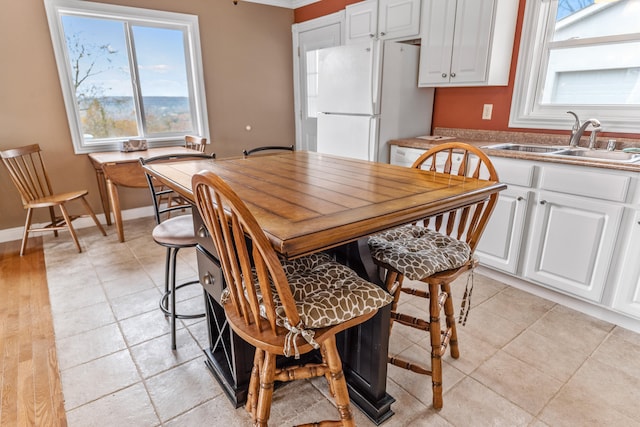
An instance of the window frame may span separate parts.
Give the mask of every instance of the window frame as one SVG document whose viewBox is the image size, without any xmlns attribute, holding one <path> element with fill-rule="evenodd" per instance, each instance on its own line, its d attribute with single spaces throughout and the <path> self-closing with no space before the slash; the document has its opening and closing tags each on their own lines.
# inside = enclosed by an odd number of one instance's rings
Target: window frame
<svg viewBox="0 0 640 427">
<path fill-rule="evenodd" d="M 149 25 L 159 28 L 183 29 L 186 36 L 185 48 L 188 84 L 190 88 L 190 105 L 193 110 L 194 128 L 191 132 L 208 138 L 208 121 L 198 20 L 198 16 L 186 14 L 76 0 L 44 0 L 54 52 L 74 150 L 75 154 L 120 150 L 124 137 L 106 139 L 100 142 L 86 143 L 83 136 L 76 96 L 71 79 L 71 66 L 67 51 L 62 16 L 64 14 L 90 18 L 109 19 L 133 22 L 143 25 Z M 167 135 L 146 136 L 142 133 L 135 138 L 145 138 L 150 147 L 168 146 L 184 143 L 183 136 Z M 138 108 L 141 100 L 134 92 L 134 102 Z M 136 120 L 140 132 L 144 132 L 143 125 Z M 131 73 L 138 73 L 133 68 Z"/>
<path fill-rule="evenodd" d="M 550 42 L 555 24 L 556 0 L 536 0 L 525 2 L 524 18 L 508 127 L 515 128 L 556 129 L 569 130 L 575 120 L 565 112 L 572 110 L 582 119 L 595 118 L 601 121 L 605 132 L 640 133 L 640 106 L 620 105 L 586 105 L 563 104 L 547 105 L 539 103 L 542 97 L 541 89 L 546 78 L 550 47 L 572 47 L 585 46 L 585 42 L 580 40 L 574 41 Z M 616 42 L 632 39 L 640 42 L 640 32 L 632 35 L 602 37 L 593 39 L 587 45 L 597 45 L 607 41 Z"/>
</svg>

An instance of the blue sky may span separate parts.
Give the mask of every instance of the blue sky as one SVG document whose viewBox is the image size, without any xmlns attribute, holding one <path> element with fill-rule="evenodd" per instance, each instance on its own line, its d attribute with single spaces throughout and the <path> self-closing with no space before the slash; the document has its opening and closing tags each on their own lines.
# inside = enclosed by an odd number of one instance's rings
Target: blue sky
<svg viewBox="0 0 640 427">
<path fill-rule="evenodd" d="M 85 81 L 80 88 L 86 90 L 90 87 L 99 88 L 100 95 L 109 96 L 131 96 L 132 92 L 124 24 L 118 21 L 66 15 L 62 19 L 66 38 L 73 41 L 69 44 L 69 55 L 71 60 L 78 56 L 74 51 L 75 40 L 79 41 L 91 55 L 83 59 L 80 74 L 84 75 L 90 64 L 94 63 L 93 72 L 97 73 Z M 182 31 L 173 29 L 133 26 L 133 37 L 138 61 L 139 75 L 143 96 L 188 96 L 183 35 Z"/>
<path fill-rule="evenodd" d="M 565 17 L 594 3 L 594 0 L 559 0 L 558 10 L 557 17 L 557 21 Z"/>
</svg>

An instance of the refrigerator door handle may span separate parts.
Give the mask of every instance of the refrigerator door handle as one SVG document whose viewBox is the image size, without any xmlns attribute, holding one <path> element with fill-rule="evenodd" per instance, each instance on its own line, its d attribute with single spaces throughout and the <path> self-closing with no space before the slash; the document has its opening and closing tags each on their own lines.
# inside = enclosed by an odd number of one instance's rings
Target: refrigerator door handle
<svg viewBox="0 0 640 427">
<path fill-rule="evenodd" d="M 378 156 L 378 127 L 380 116 L 374 115 L 369 118 L 369 133 L 368 156 L 368 161 L 379 161 Z"/>
<path fill-rule="evenodd" d="M 371 47 L 370 58 L 371 62 L 370 66 L 371 100 L 372 110 L 373 114 L 379 114 L 378 105 L 378 101 L 380 98 L 381 81 L 380 83 L 381 73 L 381 69 L 382 41 L 379 40 L 372 42 Z"/>
</svg>

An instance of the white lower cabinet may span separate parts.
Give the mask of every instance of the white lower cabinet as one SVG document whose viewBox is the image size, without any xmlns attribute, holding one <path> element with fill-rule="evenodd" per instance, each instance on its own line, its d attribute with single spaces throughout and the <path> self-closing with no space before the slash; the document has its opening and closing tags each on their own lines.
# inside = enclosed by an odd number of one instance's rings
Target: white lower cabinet
<svg viewBox="0 0 640 427">
<path fill-rule="evenodd" d="M 635 219 L 635 228 L 622 225 L 630 203 L 629 189 L 637 187 L 638 178 L 631 172 L 503 158 L 492 158 L 501 181 L 508 184 L 508 189 L 502 192 L 476 252 L 482 265 L 507 273 L 519 278 L 582 300 L 611 307 L 611 301 L 605 296 L 615 287 L 615 309 L 640 317 L 640 218 Z M 629 228 L 633 229 L 636 237 L 626 238 Z M 620 256 L 625 256 L 624 262 L 613 262 Z M 628 242 L 628 249 L 621 248 L 621 242 Z"/>
<path fill-rule="evenodd" d="M 517 160 L 502 158 L 490 158 L 496 170 L 500 181 L 507 184 L 508 188 L 500 193 L 494 210 L 476 250 L 476 254 L 483 265 L 513 274 L 517 274 L 527 223 L 528 207 L 533 196 L 532 187 L 535 175 L 535 166 Z"/>
<path fill-rule="evenodd" d="M 623 211 L 623 207 L 609 202 L 557 193 L 540 191 L 537 196 L 531 227 L 530 240 L 527 257 L 524 264 L 524 277 L 553 288 L 596 302 L 600 302 L 607 279 L 617 239 L 617 234 Z"/>
<path fill-rule="evenodd" d="M 620 275 L 613 303 L 613 307 L 617 310 L 629 315 L 640 318 L 640 210 L 636 210 L 630 215 L 631 221 L 627 230 L 628 234 L 628 239 L 621 252 L 622 258 L 620 264 Z"/>
<path fill-rule="evenodd" d="M 483 265 L 498 269 L 513 274 L 517 272 L 523 234 L 525 230 L 527 209 L 531 192 L 525 188 L 514 187 L 509 185 L 508 189 L 501 192 L 489 222 L 486 227 L 482 238 L 476 250 L 476 254 Z"/>
<path fill-rule="evenodd" d="M 491 157 L 500 179 L 509 186 L 502 191 L 476 251 L 482 265 L 581 301 L 588 306 L 624 314 L 624 319 L 640 319 L 640 175 L 636 172 L 497 157 Z M 391 163 L 409 166 L 424 150 L 391 145 Z"/>
</svg>

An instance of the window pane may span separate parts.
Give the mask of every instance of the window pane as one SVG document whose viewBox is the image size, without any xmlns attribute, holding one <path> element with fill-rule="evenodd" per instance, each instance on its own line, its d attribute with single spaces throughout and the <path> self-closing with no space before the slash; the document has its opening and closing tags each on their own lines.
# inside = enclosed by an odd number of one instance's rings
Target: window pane
<svg viewBox="0 0 640 427">
<path fill-rule="evenodd" d="M 637 33 L 640 32 L 640 0 L 558 0 L 555 33 L 552 40 L 556 41 Z"/>
<path fill-rule="evenodd" d="M 138 136 L 138 131 L 124 29 L 124 24 L 116 21 L 75 16 L 62 16 L 70 69 L 71 84 L 75 91 L 75 96 L 80 116 L 82 132 L 87 143 L 93 140 Z"/>
<path fill-rule="evenodd" d="M 193 114 L 189 100 L 189 90 L 184 42 L 185 36 L 183 31 L 172 29 L 148 27 L 144 26 L 132 26 L 141 92 L 145 126 L 147 134 L 171 133 L 187 133 L 193 131 Z"/>
<path fill-rule="evenodd" d="M 547 76 L 542 99 L 542 103 L 584 105 L 640 105 L 640 42 L 605 45 L 598 45 L 554 50 L 550 52 Z"/>
</svg>

